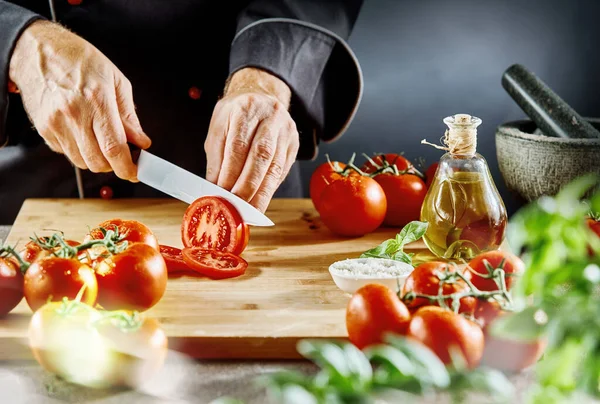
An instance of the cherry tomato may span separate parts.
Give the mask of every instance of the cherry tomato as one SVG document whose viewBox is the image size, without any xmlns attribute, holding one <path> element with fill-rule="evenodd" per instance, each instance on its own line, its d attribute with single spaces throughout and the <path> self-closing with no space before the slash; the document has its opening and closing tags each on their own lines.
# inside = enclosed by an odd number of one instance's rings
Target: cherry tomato
<svg viewBox="0 0 600 404">
<path fill-rule="evenodd" d="M 347 305 L 346 314 L 346 326 L 350 342 L 361 349 L 374 344 L 384 343 L 385 334 L 390 333 L 404 335 L 411 317 L 407 308 L 393 291 L 384 285 L 376 284 L 367 284 L 355 292 Z"/>
<path fill-rule="evenodd" d="M 587 218 L 586 219 L 586 223 L 589 228 L 599 237 L 600 237 L 600 221 L 594 219 L 590 217 L 589 217 Z M 594 252 L 591 246 L 588 246 L 588 252 L 591 257 L 594 253 Z"/>
<path fill-rule="evenodd" d="M 153 319 L 134 317 L 124 312 L 114 317 L 115 312 L 99 311 L 85 304 L 71 301 L 67 303 L 59 302 L 48 303 L 36 311 L 31 318 L 28 331 L 29 343 L 34 357 L 43 368 L 69 382 L 95 388 L 128 387 L 138 387 L 156 374 L 164 362 L 167 353 L 168 343 L 166 335 L 157 321 Z"/>
<path fill-rule="evenodd" d="M 0 258 L 0 317 L 3 317 L 13 310 L 21 301 L 24 295 L 24 277 L 17 262 L 11 258 L 5 258 Z"/>
<path fill-rule="evenodd" d="M 182 240 L 184 247 L 198 247 L 227 252 L 238 255 L 244 251 L 248 244 L 250 234 L 249 227 L 243 220 L 237 209 L 227 199 L 217 196 L 205 196 L 194 201 L 185 211 L 182 226 Z"/>
<path fill-rule="evenodd" d="M 213 250 L 208 250 L 197 247 L 191 248 L 187 247 L 182 250 L 182 255 L 184 260 L 191 269 L 203 275 L 213 279 L 222 279 L 235 277 L 243 275 L 248 267 L 248 263 L 242 258 L 230 253 Z"/>
<path fill-rule="evenodd" d="M 316 210 L 319 211 L 319 207 L 320 197 L 324 189 L 333 182 L 344 177 L 339 173 L 346 168 L 346 164 L 338 161 L 334 161 L 330 163 L 328 162 L 322 164 L 316 168 L 311 177 L 309 185 L 309 191 L 310 197 Z M 355 176 L 360 175 L 354 170 L 349 170 L 346 175 Z"/>
<path fill-rule="evenodd" d="M 506 275 L 505 280 L 507 290 L 511 289 L 515 277 L 521 275 L 525 270 L 525 265 L 520 258 L 510 253 L 502 251 L 489 251 L 478 255 L 469 262 L 467 269 L 472 272 L 471 281 L 475 287 L 482 291 L 492 291 L 499 290 L 498 286 L 493 279 L 488 279 L 483 276 L 490 276 L 488 269 L 485 264 L 487 262 L 494 269 L 498 268 L 503 260 L 505 261 L 503 267 Z"/>
<path fill-rule="evenodd" d="M 160 245 L 160 251 L 166 263 L 168 272 L 170 273 L 183 272 L 190 271 L 190 269 L 184 260 L 182 254 L 182 250 L 178 248 L 164 245 Z"/>
<path fill-rule="evenodd" d="M 323 190 L 320 201 L 320 215 L 323 222 L 333 233 L 344 236 L 361 236 L 371 232 L 380 227 L 385 217 L 387 206 L 386 196 L 380 185 L 372 178 L 361 176 L 350 176 L 334 182 Z"/>
<path fill-rule="evenodd" d="M 441 261 L 424 262 L 416 267 L 407 278 L 403 286 L 402 293 L 403 298 L 410 291 L 419 294 L 431 295 L 435 296 L 438 295 L 440 280 L 435 271 L 442 273 L 447 269 L 452 273 L 457 269 L 453 266 Z M 469 290 L 468 286 L 463 280 L 459 279 L 454 283 L 445 283 L 443 287 L 443 294 L 448 295 Z M 459 313 L 473 313 L 477 305 L 477 298 L 470 296 L 460 299 Z M 418 297 L 411 301 L 404 301 L 409 309 L 433 304 L 437 305 L 437 303 L 432 303 L 426 298 Z M 452 307 L 452 299 L 449 298 L 444 301 L 450 307 Z M 469 271 L 463 273 L 467 279 L 471 278 Z"/>
<path fill-rule="evenodd" d="M 144 243 L 132 243 L 122 252 L 105 258 L 98 262 L 95 268 L 98 285 L 98 303 L 106 310 L 131 310 L 144 311 L 154 306 L 162 297 L 166 289 L 168 276 L 167 268 L 164 258 L 158 250 Z"/>
<path fill-rule="evenodd" d="M 414 174 L 413 165 L 408 159 L 399 154 L 392 153 L 388 153 L 384 155 L 386 161 L 391 165 L 395 165 L 399 171 L 407 171 Z M 367 160 L 361 168 L 361 172 L 362 171 L 368 174 L 374 173 L 377 169 L 371 162 Z M 377 165 L 382 166 L 383 161 L 382 155 L 379 154 L 371 158 Z"/>
<path fill-rule="evenodd" d="M 405 174 L 397 175 L 385 173 L 377 175 L 374 178 L 384 191 L 387 202 L 387 210 L 383 223 L 387 226 L 402 227 L 412 221 L 419 220 L 422 205 L 427 193 L 427 188 L 424 182 L 418 176 L 411 174 Z"/>
<path fill-rule="evenodd" d="M 32 311 L 36 311 L 49 301 L 61 301 L 64 297 L 74 300 L 84 285 L 85 287 L 81 301 L 91 306 L 95 305 L 98 294 L 98 283 L 93 270 L 87 265 L 74 258 L 62 258 L 51 256 L 41 260 L 37 260 L 29 266 L 24 276 L 24 295 L 27 302 Z"/>
<path fill-rule="evenodd" d="M 87 235 L 84 241 L 88 241 L 91 239 L 103 239 L 104 237 L 100 229 L 118 231 L 121 236 L 123 241 L 127 241 L 130 243 L 144 243 L 158 250 L 159 248 L 159 244 L 157 238 L 149 228 L 141 222 L 133 220 L 125 220 L 116 218 L 102 222 Z"/>
<path fill-rule="evenodd" d="M 484 347 L 484 334 L 479 325 L 450 310 L 435 306 L 420 307 L 413 316 L 408 326 L 407 335 L 421 342 L 432 350 L 447 365 L 452 364 L 451 350 L 457 349 L 459 354 L 462 354 L 468 368 L 472 369 L 478 366 L 483 355 Z"/>
<path fill-rule="evenodd" d="M 29 241 L 19 253 L 22 259 L 26 262 L 30 264 L 39 259 L 42 259 L 50 255 L 51 253 L 43 248 L 33 241 Z M 76 241 L 72 240 L 65 240 L 66 244 L 73 247 L 78 246 L 80 243 Z M 46 237 L 40 237 L 40 241 L 44 242 L 49 239 Z"/>
<path fill-rule="evenodd" d="M 433 162 L 428 168 L 425 173 L 426 183 L 427 188 L 430 188 L 433 181 L 435 177 L 436 172 L 439 165 L 439 162 Z"/>
<path fill-rule="evenodd" d="M 502 310 L 497 302 L 493 302 L 481 301 L 475 313 L 475 318 L 483 324 L 483 329 L 485 341 L 485 345 L 481 364 L 486 365 L 501 370 L 511 372 L 519 372 L 535 364 L 542 356 L 547 345 L 547 340 L 542 338 L 531 341 L 523 341 L 501 338 L 491 335 L 490 328 L 494 321 L 498 318 L 512 314 Z"/>
</svg>

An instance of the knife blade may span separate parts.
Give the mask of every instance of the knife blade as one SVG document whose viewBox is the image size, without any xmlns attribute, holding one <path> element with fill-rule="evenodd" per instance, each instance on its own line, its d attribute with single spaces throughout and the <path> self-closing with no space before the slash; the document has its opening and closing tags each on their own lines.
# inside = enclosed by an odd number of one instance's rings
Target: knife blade
<svg viewBox="0 0 600 404">
<path fill-rule="evenodd" d="M 257 226 L 273 226 L 274 224 L 268 217 L 244 200 L 221 187 L 144 150 L 140 150 L 137 159 L 138 171 L 137 175 L 139 181 L 164 193 L 189 204 L 202 196 L 213 195 L 221 196 L 233 204 L 238 210 L 243 219 L 247 224 Z"/>
</svg>

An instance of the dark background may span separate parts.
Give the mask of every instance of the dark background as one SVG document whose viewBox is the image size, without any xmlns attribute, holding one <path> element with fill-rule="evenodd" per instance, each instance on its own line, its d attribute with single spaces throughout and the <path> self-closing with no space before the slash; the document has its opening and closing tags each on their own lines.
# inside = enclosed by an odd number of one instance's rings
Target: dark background
<svg viewBox="0 0 600 404">
<path fill-rule="evenodd" d="M 361 63 L 365 86 L 361 104 L 354 120 L 346 133 L 333 144 L 321 144 L 317 160 L 302 163 L 306 196 L 310 175 L 315 167 L 325 161 L 325 152 L 333 159 L 346 161 L 352 153 L 403 152 L 408 159 L 425 158 L 427 163 L 438 160 L 443 152 L 419 143 L 424 138 L 433 143 L 438 143 L 446 128 L 442 121 L 444 117 L 458 113 L 466 113 L 480 117 L 484 121 L 479 129 L 478 150 L 487 160 L 495 182 L 511 214 L 520 203 L 508 193 L 498 170 L 495 145 L 495 129 L 503 122 L 527 118 L 501 86 L 501 75 L 513 63 L 521 63 L 535 73 L 579 113 L 584 116 L 600 116 L 600 58 L 599 54 L 600 28 L 598 21 L 600 1 L 590 0 L 513 0 L 507 1 L 445 0 L 367 0 L 349 42 Z"/>
</svg>

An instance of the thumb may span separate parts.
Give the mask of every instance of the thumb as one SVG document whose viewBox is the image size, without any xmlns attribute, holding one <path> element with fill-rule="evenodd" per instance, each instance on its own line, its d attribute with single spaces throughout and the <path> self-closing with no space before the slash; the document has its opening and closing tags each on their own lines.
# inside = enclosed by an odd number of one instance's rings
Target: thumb
<svg viewBox="0 0 600 404">
<path fill-rule="evenodd" d="M 127 79 L 118 82 L 116 88 L 116 97 L 119 111 L 128 143 L 131 143 L 143 149 L 149 148 L 151 144 L 151 139 L 146 135 L 141 126 L 139 119 L 135 110 L 131 85 Z"/>
</svg>

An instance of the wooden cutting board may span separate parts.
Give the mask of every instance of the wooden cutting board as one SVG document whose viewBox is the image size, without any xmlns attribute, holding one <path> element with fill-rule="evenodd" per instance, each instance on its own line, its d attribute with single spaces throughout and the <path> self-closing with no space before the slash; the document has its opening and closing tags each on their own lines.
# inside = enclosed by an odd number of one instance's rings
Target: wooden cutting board
<svg viewBox="0 0 600 404">
<path fill-rule="evenodd" d="M 345 326 L 345 309 L 349 296 L 337 288 L 328 271 L 329 265 L 337 260 L 359 256 L 364 251 L 395 235 L 399 229 L 382 229 L 360 238 L 344 238 L 333 235 L 320 221 L 309 199 L 275 199 L 266 213 L 276 226 L 265 228 L 252 226 L 249 245 L 242 255 L 250 264 L 245 276 L 226 280 L 214 280 L 191 276 L 170 279 L 162 301 L 145 313 L 160 321 L 168 336 L 170 349 L 198 358 L 297 359 L 296 343 L 303 338 L 347 338 Z M 6 242 L 21 246 L 35 233 L 42 235 L 61 229 L 67 238 L 81 240 L 88 229 L 107 219 L 116 218 L 139 220 L 151 228 L 162 244 L 181 247 L 181 222 L 187 204 L 173 199 L 99 200 L 55 199 L 39 199 L 25 201 Z M 0 324 L 0 359 L 31 358 L 26 337 L 31 311 L 24 300 Z M 424 245 L 419 242 L 406 246 L 406 250 L 422 250 Z"/>
</svg>

